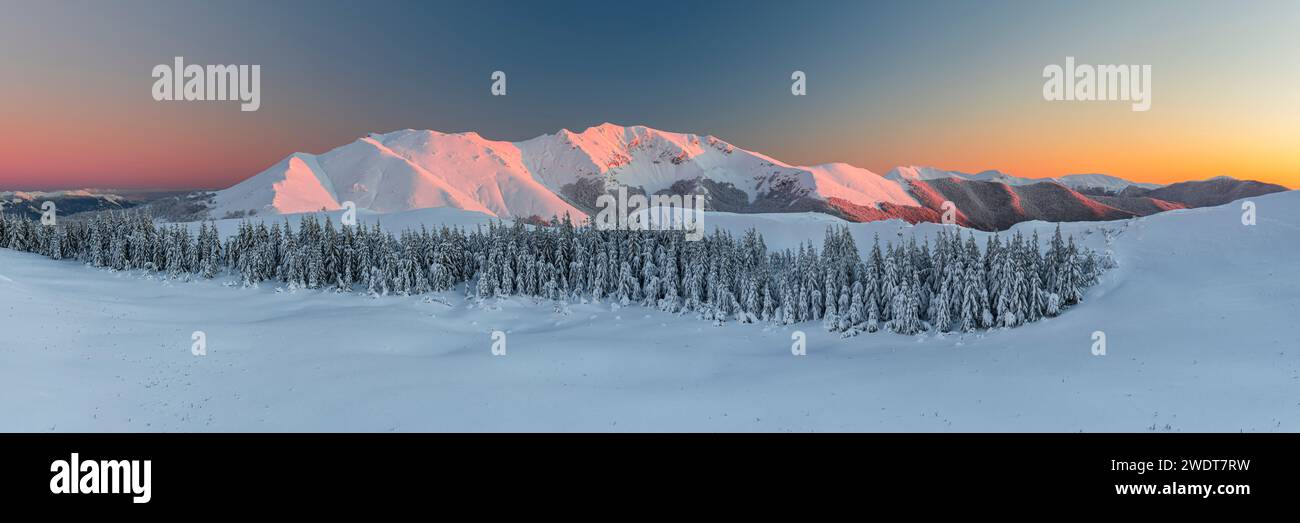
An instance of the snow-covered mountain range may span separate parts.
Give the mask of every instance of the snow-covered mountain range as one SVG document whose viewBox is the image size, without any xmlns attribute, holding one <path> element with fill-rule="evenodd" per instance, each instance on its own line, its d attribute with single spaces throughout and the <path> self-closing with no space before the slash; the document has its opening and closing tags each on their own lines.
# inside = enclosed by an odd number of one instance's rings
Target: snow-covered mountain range
<svg viewBox="0 0 1300 523">
<path fill-rule="evenodd" d="M 665 132 L 641 126 L 627 127 L 605 124 L 577 133 L 566 130 L 520 142 L 492 141 L 477 134 L 408 130 L 371 135 L 320 155 L 295 153 L 265 171 L 216 195 L 214 213 L 217 218 L 231 213 L 289 213 L 338 209 L 346 200 L 371 211 L 392 212 L 431 207 L 449 207 L 514 218 L 562 216 L 565 212 L 580 218 L 594 209 L 596 197 L 620 186 L 648 194 L 669 193 L 705 195 L 710 209 L 744 212 L 826 211 L 828 198 L 839 198 L 860 205 L 889 204 L 919 206 L 903 185 L 845 163 L 808 167 L 792 166 L 766 156 L 739 148 L 711 136 Z"/>
<path fill-rule="evenodd" d="M 83 212 L 118 210 L 129 208 L 140 204 L 142 200 L 137 197 L 130 197 L 104 190 L 80 189 L 76 190 L 46 191 L 8 191 L 0 192 L 0 213 L 11 214 L 22 214 L 30 218 L 37 219 L 42 215 L 44 203 L 49 202 L 55 204 L 55 208 L 60 215 L 68 215 Z"/>
<path fill-rule="evenodd" d="M 207 214 L 213 218 L 334 210 L 351 201 L 360 209 L 384 213 L 445 206 L 503 218 L 542 219 L 568 214 L 579 220 L 595 211 L 596 197 L 624 186 L 632 193 L 701 195 L 710 210 L 745 213 L 766 212 L 820 212 L 856 221 L 901 218 L 910 222 L 939 221 L 945 200 L 957 204 L 959 224 L 985 229 L 999 229 L 1026 220 L 1070 221 L 1116 219 L 1187 207 L 1208 199 L 1196 193 L 1182 201 L 1168 201 L 1146 194 L 1160 187 L 1101 174 L 1083 174 L 1039 179 L 1018 177 L 992 170 L 973 174 L 916 166 L 897 167 L 883 176 L 845 163 L 802 166 L 788 164 L 758 152 L 742 149 L 715 137 L 606 123 L 580 132 L 565 130 L 519 142 L 491 140 L 473 132 L 447 133 L 425 130 L 406 130 L 370 135 L 322 154 L 295 153 L 266 170 L 230 188 L 215 193 Z M 1256 184 L 1237 196 L 1285 190 L 1281 187 Z"/>
<path fill-rule="evenodd" d="M 919 180 L 924 181 L 948 178 L 958 178 L 962 180 L 996 182 L 1015 186 L 1049 182 L 1055 182 L 1075 190 L 1086 190 L 1091 189 L 1117 193 L 1130 186 L 1149 189 L 1161 187 L 1157 184 L 1133 182 L 1122 178 L 1103 174 L 1073 174 L 1055 178 L 1031 178 L 1017 177 L 995 170 L 988 170 L 973 174 L 958 171 L 919 166 L 899 166 L 885 175 L 886 178 L 900 182 Z"/>
</svg>

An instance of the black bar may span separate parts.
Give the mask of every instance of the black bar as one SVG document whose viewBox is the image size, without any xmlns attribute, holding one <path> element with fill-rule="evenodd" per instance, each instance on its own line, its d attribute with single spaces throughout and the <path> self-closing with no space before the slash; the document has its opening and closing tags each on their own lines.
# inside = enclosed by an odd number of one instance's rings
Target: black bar
<svg viewBox="0 0 1300 523">
<path fill-rule="evenodd" d="M 154 512 L 174 508 L 217 505 L 231 507 L 329 502 L 324 506 L 425 506 L 434 498 L 447 505 L 497 506 L 504 502 L 553 504 L 560 500 L 599 499 L 649 503 L 669 493 L 675 501 L 745 499 L 750 503 L 876 503 L 883 506 L 958 500 L 1007 503 L 1054 502 L 1106 506 L 1123 504 L 1192 509 L 1288 503 L 1297 492 L 1300 436 L 1293 434 L 860 434 L 795 435 L 751 434 L 517 434 L 0 434 L 5 472 L 0 480 L 0 497 L 5 503 Z M 51 464 L 75 454 L 85 460 L 151 460 L 149 502 L 136 504 L 131 494 L 53 494 Z M 1248 486 L 1249 494 L 1115 494 L 1116 484 Z M 1169 459 L 1177 470 L 1116 470 L 1119 462 L 1157 466 Z M 1250 461 L 1246 470 L 1185 470 L 1189 465 L 1225 467 Z"/>
</svg>

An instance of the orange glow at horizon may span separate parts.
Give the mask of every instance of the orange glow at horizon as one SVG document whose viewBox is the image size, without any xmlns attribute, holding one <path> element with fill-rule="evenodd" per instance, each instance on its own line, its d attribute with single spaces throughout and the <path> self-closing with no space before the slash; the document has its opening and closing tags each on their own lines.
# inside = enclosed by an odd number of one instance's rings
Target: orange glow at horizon
<svg viewBox="0 0 1300 523">
<path fill-rule="evenodd" d="M 993 169 L 1029 179 L 1098 172 L 1140 182 L 1166 183 L 1228 176 L 1300 188 L 1300 57 L 1295 38 L 1300 1 L 1260 0 L 1244 4 L 1190 2 L 945 2 L 941 9 L 924 2 L 864 2 L 848 0 L 791 8 L 777 4 L 735 7 L 672 6 L 647 15 L 633 6 L 543 8 L 471 3 L 409 2 L 399 18 L 361 3 L 339 2 L 309 10 L 276 2 L 258 2 L 255 15 L 214 2 L 160 2 L 143 9 L 92 2 L 32 2 L 6 9 L 0 23 L 0 189 L 221 189 L 255 175 L 295 152 L 322 153 L 371 133 L 413 128 L 448 132 L 475 131 L 490 139 L 515 141 L 604 121 L 713 136 L 793 165 L 845 162 L 881 174 L 903 164 L 973 172 Z M 152 69 L 179 56 L 188 64 L 259 64 L 261 109 L 242 113 L 237 102 L 154 101 Z M 1133 112 L 1128 101 L 1044 101 L 1041 71 L 1068 58 L 1079 64 L 1138 64 L 1151 66 L 1150 111 Z M 510 96 L 490 96 L 490 73 L 497 68 L 510 70 Z M 806 72 L 807 96 L 790 96 L 790 70 Z M 680 24 L 679 12 L 695 17 L 695 24 Z"/>
<path fill-rule="evenodd" d="M 1139 182 L 1170 183 L 1223 175 L 1300 188 L 1300 104 L 1277 107 L 1246 101 L 1176 111 L 1168 106 L 1189 104 L 1170 95 L 1156 98 L 1152 111 L 1137 114 L 1120 105 L 1032 102 L 1039 105 L 1009 109 L 1006 103 L 965 102 L 948 108 L 953 124 L 935 127 L 933 114 L 918 118 L 896 117 L 902 125 L 874 126 L 845 118 L 807 129 L 757 128 L 751 122 L 736 139 L 721 131 L 708 131 L 740 147 L 769 155 L 785 162 L 806 165 L 842 161 L 883 174 L 898 165 L 920 165 L 971 172 L 994 169 L 1016 176 L 1039 178 L 1081 173 L 1104 173 Z M 363 121 L 348 129 L 331 128 L 328 115 L 303 117 L 304 111 L 279 110 L 273 105 L 257 113 L 242 113 L 231 104 L 198 102 L 183 107 L 152 101 L 144 88 L 137 88 L 131 104 L 107 105 L 55 90 L 0 101 L 0 190 L 50 188 L 220 189 L 254 175 L 295 151 L 318 153 L 343 145 L 369 131 L 386 132 L 387 128 L 368 129 Z"/>
</svg>

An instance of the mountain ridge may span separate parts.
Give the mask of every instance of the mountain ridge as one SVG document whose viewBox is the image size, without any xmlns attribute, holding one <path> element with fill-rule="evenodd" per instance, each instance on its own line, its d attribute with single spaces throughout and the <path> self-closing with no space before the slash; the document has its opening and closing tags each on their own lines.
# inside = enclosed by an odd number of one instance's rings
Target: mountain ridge
<svg viewBox="0 0 1300 523">
<path fill-rule="evenodd" d="M 1164 187 L 1102 174 L 1067 175 L 1057 178 L 1023 178 L 989 169 L 975 174 L 914 165 L 897 167 L 883 175 L 841 161 L 809 166 L 788 164 L 762 153 L 741 148 L 714 136 L 663 131 L 641 125 L 625 126 L 605 123 L 577 132 L 566 129 L 516 142 L 488 139 L 473 131 L 454 133 L 412 129 L 370 134 L 320 154 L 294 153 L 264 171 L 214 195 L 206 215 L 214 218 L 334 210 L 351 200 L 358 208 L 379 212 L 395 212 L 428 207 L 451 207 L 503 218 L 538 220 L 567 215 L 579 220 L 595 212 L 597 197 L 624 187 L 631 193 L 696 195 L 704 198 L 707 209 L 743 213 L 768 212 L 820 212 L 856 221 L 896 218 L 912 221 L 940 221 L 945 200 L 956 204 L 958 224 L 993 230 L 1026 220 L 1066 221 L 1120 219 L 1220 200 L 1207 190 L 1230 190 L 1237 195 L 1275 192 L 1280 186 L 1218 178 L 1161 192 Z"/>
</svg>

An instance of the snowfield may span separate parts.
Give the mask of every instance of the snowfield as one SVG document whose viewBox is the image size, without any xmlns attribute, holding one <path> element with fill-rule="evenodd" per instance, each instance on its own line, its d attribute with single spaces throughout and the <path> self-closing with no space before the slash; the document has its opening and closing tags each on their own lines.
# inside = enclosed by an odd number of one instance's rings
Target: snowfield
<svg viewBox="0 0 1300 523">
<path fill-rule="evenodd" d="M 1106 273 L 1081 304 L 1055 317 L 1017 328 L 970 334 L 904 336 L 882 332 L 844 339 L 812 322 L 791 326 L 722 325 L 639 307 L 612 308 L 610 304 L 572 304 L 558 312 L 553 304 L 518 298 L 479 304 L 456 292 L 428 296 L 371 298 L 325 291 L 278 291 L 272 284 L 253 289 L 226 285 L 231 278 L 183 283 L 136 271 L 112 272 L 0 248 L 0 431 L 1151 431 L 1300 432 L 1300 346 L 1292 329 L 1300 301 L 1300 191 L 1256 197 L 1258 224 L 1243 226 L 1241 204 L 1173 211 L 1129 221 L 1064 224 L 1063 230 L 1095 249 L 1111 248 L 1120 266 Z M 819 245 L 825 225 L 844 221 L 818 214 L 754 215 L 708 213 L 705 226 L 738 230 L 756 226 L 772 248 L 792 247 L 806 238 Z M 888 241 L 944 227 L 891 221 L 849 224 L 860 249 L 869 249 L 873 233 Z M 383 217 L 386 227 L 447 218 L 475 224 L 474 216 L 433 210 Z M 807 356 L 791 355 L 791 334 L 797 329 L 807 333 Z M 1049 238 L 1054 224 L 1027 221 L 1014 228 Z M 507 355 L 493 357 L 491 331 L 507 332 Z M 191 355 L 192 332 L 205 332 L 208 355 Z M 1107 355 L 1092 355 L 1094 330 L 1106 333 Z"/>
</svg>

